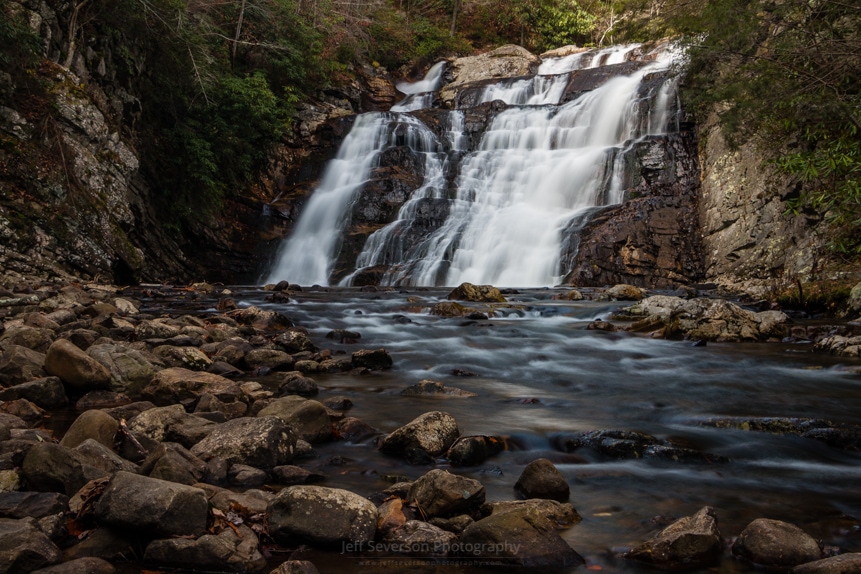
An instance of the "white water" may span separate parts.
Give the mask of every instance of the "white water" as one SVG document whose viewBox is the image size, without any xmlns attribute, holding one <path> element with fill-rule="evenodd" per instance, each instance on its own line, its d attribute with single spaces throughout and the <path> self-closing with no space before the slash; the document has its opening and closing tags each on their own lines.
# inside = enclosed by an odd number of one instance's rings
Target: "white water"
<svg viewBox="0 0 861 574">
<path fill-rule="evenodd" d="M 559 106 L 571 71 L 618 63 L 640 56 L 638 45 L 629 45 L 544 61 L 536 78 L 500 82 L 485 88 L 480 101 L 502 100 L 511 106 L 493 119 L 473 152 L 464 133 L 464 111 L 451 111 L 442 142 L 413 117 L 402 113 L 372 114 L 373 122 L 362 115 L 314 194 L 268 280 L 328 284 L 338 243 L 351 204 L 386 141 L 384 122 L 405 122 L 424 138 L 409 146 L 424 160 L 424 181 L 402 207 L 395 221 L 370 236 L 358 258 L 355 269 L 386 265 L 385 284 L 430 285 L 454 285 L 465 282 L 527 287 L 557 284 L 567 271 L 560 266 L 564 230 L 577 227 L 594 207 L 618 203 L 624 199 L 626 153 L 639 138 L 665 133 L 674 124 L 676 81 L 667 81 L 649 94 L 639 94 L 644 76 L 668 68 L 674 56 L 669 52 L 645 57 L 654 61 L 628 76 L 618 76 L 572 101 Z M 400 90 L 411 95 L 392 110 L 412 110 L 430 104 L 442 78 L 443 64 L 436 65 L 421 82 L 399 85 Z M 425 216 L 432 201 L 447 201 L 448 218 L 429 229 Z M 450 162 L 458 162 L 454 189 L 449 189 L 445 178 Z M 350 275 L 341 284 L 350 284 Z"/>
<path fill-rule="evenodd" d="M 391 108 L 391 111 L 398 112 L 404 112 L 417 110 L 426 108 L 431 106 L 433 101 L 434 92 L 439 89 L 446 63 L 443 61 L 432 66 L 423 79 L 414 83 L 404 82 L 397 84 L 397 89 L 402 93 L 407 94 L 406 98 Z"/>
</svg>

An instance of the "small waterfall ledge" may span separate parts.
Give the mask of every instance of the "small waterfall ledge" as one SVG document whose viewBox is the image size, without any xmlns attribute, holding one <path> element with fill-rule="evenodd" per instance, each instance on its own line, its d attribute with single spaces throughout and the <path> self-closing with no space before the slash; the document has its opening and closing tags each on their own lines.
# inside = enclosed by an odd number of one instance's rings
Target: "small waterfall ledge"
<svg viewBox="0 0 861 574">
<path fill-rule="evenodd" d="M 681 54 L 666 43 L 649 48 L 635 44 L 541 59 L 516 52 L 515 77 L 473 79 L 465 70 L 463 60 L 437 63 L 420 82 L 397 85 L 406 97 L 389 111 L 361 114 L 300 214 L 291 235 L 282 244 L 266 282 L 285 280 L 301 284 L 440 286 L 467 282 L 533 288 L 570 281 L 581 285 L 627 282 L 652 287 L 667 287 L 696 280 L 701 274 L 695 199 L 698 180 L 695 143 L 680 110 L 676 91 Z"/>
</svg>

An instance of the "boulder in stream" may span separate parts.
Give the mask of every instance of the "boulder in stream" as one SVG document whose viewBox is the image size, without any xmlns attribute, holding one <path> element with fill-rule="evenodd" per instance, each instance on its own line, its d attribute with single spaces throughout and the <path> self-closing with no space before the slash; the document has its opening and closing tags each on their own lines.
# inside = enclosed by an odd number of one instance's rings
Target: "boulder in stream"
<svg viewBox="0 0 861 574">
<path fill-rule="evenodd" d="M 514 486 L 514 490 L 520 497 L 528 499 L 534 498 L 554 500 L 560 502 L 567 502 L 570 496 L 570 488 L 566 479 L 553 463 L 543 457 L 529 463 L 524 469 Z"/>
<path fill-rule="evenodd" d="M 662 569 L 674 571 L 709 567 L 719 559 L 722 549 L 722 544 L 715 513 L 711 507 L 704 507 L 695 514 L 678 520 L 658 533 L 654 538 L 636 547 L 623 556 L 628 559 L 649 564 Z"/>
<path fill-rule="evenodd" d="M 409 489 L 408 500 L 416 503 L 424 515 L 430 517 L 446 517 L 466 513 L 484 503 L 485 497 L 485 487 L 478 481 L 470 478 L 457 475 L 438 469 L 433 469 L 415 481 Z"/>
<path fill-rule="evenodd" d="M 791 570 L 791 574 L 856 574 L 861 571 L 861 553 L 848 553 L 810 562 L 797 566 Z"/>
<path fill-rule="evenodd" d="M 470 283 L 463 283 L 448 294 L 447 299 L 474 302 L 486 302 L 491 303 L 495 302 L 502 303 L 506 302 L 505 298 L 502 294 L 499 289 L 491 285 L 474 285 Z"/>
<path fill-rule="evenodd" d="M 46 354 L 44 367 L 48 374 L 58 377 L 70 388 L 78 392 L 84 392 L 96 389 L 111 389 L 111 374 L 104 366 L 66 339 L 58 339 L 51 345 Z"/>
<path fill-rule="evenodd" d="M 372 541 L 376 532 L 377 509 L 369 500 L 346 490 L 306 485 L 289 486 L 279 492 L 269 505 L 267 511 L 269 530 L 274 539 L 283 544 L 291 544 L 301 540 L 326 547 L 344 543 L 357 545 L 360 550 L 362 545 Z"/>
<path fill-rule="evenodd" d="M 433 411 L 421 415 L 409 423 L 399 428 L 386 437 L 380 445 L 380 450 L 387 453 L 399 455 L 409 458 L 421 458 L 422 453 L 427 457 L 437 457 L 446 451 L 458 437 L 460 433 L 455 419 L 448 413 L 437 411 Z"/>
<path fill-rule="evenodd" d="M 774 569 L 786 569 L 822 558 L 822 551 L 818 542 L 795 525 L 781 521 L 762 518 L 753 521 L 744 529 L 732 546 L 732 554 L 762 567 Z"/>
</svg>

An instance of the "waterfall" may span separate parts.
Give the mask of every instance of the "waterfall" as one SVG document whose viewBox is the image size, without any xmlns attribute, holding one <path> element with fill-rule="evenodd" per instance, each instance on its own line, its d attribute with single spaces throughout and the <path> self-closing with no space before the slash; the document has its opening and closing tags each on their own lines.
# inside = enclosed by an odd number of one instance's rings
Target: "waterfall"
<svg viewBox="0 0 861 574">
<path fill-rule="evenodd" d="M 340 282 L 348 285 L 361 270 L 385 268 L 382 283 L 409 285 L 454 285 L 463 282 L 529 287 L 557 284 L 567 272 L 559 259 L 564 245 L 578 244 L 565 234 L 578 233 L 596 207 L 621 202 L 633 176 L 625 171 L 637 141 L 677 129 L 676 78 L 654 80 L 657 72 L 667 71 L 676 55 L 668 50 L 643 55 L 640 45 L 628 45 L 545 59 L 534 77 L 502 80 L 482 87 L 477 103 L 499 101 L 508 105 L 490 120 L 478 141 L 471 144 L 465 125 L 466 110 L 458 109 L 443 113 L 446 123 L 433 132 L 410 113 L 433 105 L 435 92 L 443 81 L 444 62 L 433 67 L 422 81 L 397 86 L 407 97 L 387 114 L 362 114 L 305 209 L 268 280 L 328 284 L 353 201 L 384 147 L 393 144 L 394 124 L 407 125 L 414 135 L 409 146 L 422 165 L 422 182 L 401 206 L 394 220 L 371 233 L 356 259 L 354 272 Z M 603 66 L 620 65 L 631 60 L 638 61 L 586 93 L 565 96 L 574 75 Z"/>
</svg>

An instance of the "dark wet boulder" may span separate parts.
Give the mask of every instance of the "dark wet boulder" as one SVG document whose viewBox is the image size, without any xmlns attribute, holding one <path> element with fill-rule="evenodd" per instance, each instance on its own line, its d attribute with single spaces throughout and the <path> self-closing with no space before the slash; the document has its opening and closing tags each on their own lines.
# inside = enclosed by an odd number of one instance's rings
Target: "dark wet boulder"
<svg viewBox="0 0 861 574">
<path fill-rule="evenodd" d="M 316 483 L 325 480 L 325 475 L 296 466 L 292 465 L 281 465 L 273 468 L 271 473 L 274 479 L 280 484 L 287 486 Z"/>
<path fill-rule="evenodd" d="M 31 447 L 24 458 L 21 471 L 23 477 L 31 490 L 45 492 L 62 492 L 69 496 L 73 495 L 90 480 L 107 476 L 109 473 L 92 465 L 81 455 L 73 450 L 54 443 L 40 442 Z"/>
<path fill-rule="evenodd" d="M 0 384 L 11 386 L 46 377 L 46 373 L 43 367 L 45 360 L 45 354 L 33 350 L 19 345 L 6 345 L 0 353 Z"/>
<path fill-rule="evenodd" d="M 130 461 L 121 457 L 110 448 L 99 442 L 91 438 L 84 441 L 73 449 L 78 455 L 83 462 L 111 474 L 120 470 L 124 470 L 130 472 L 138 472 L 138 466 Z"/>
<path fill-rule="evenodd" d="M 448 518 L 439 517 L 431 518 L 428 522 L 448 532 L 451 532 L 457 535 L 460 535 L 464 529 L 474 522 L 474 519 L 468 515 L 460 515 Z"/>
<path fill-rule="evenodd" d="M 0 343 L 7 345 L 19 345 L 36 351 L 41 353 L 45 353 L 53 341 L 55 334 L 53 330 L 19 325 L 21 326 L 8 327 L 4 333 L 0 334 Z"/>
<path fill-rule="evenodd" d="M 548 459 L 540 458 L 529 463 L 524 469 L 514 486 L 515 492 L 522 498 L 530 499 L 534 498 L 555 500 L 561 502 L 567 502 L 570 496 L 570 488 L 567 481 L 560 471 Z"/>
<path fill-rule="evenodd" d="M 460 543 L 463 548 L 478 549 L 479 554 L 469 553 L 470 558 L 492 560 L 513 566 L 536 568 L 567 568 L 584 564 L 584 559 L 562 539 L 556 531 L 556 526 L 535 508 L 518 508 L 492 514 L 468 526 L 461 535 Z"/>
<path fill-rule="evenodd" d="M 314 379 L 305 376 L 299 371 L 292 371 L 285 374 L 279 383 L 279 393 L 282 395 L 297 395 L 305 397 L 315 396 L 319 393 L 319 389 Z"/>
<path fill-rule="evenodd" d="M 135 555 L 139 548 L 138 538 L 124 532 L 119 532 L 113 528 L 105 526 L 92 530 L 89 535 L 75 545 L 65 549 L 63 554 L 65 560 L 74 560 L 87 557 L 97 557 L 105 560 L 118 561 L 127 561 L 129 556 Z"/>
<path fill-rule="evenodd" d="M 275 540 L 283 544 L 291 544 L 297 541 L 303 541 L 322 546 L 339 546 L 343 543 L 360 545 L 373 541 L 376 529 L 377 509 L 370 501 L 354 493 L 345 490 L 314 486 L 300 485 L 287 487 L 277 494 L 268 507 L 267 512 L 270 533 Z"/>
<path fill-rule="evenodd" d="M 43 409 L 58 409 L 66 406 L 69 402 L 64 387 L 58 377 L 45 377 L 0 390 L 0 401 L 11 401 L 19 399 L 26 399 Z"/>
<path fill-rule="evenodd" d="M 119 392 L 100 390 L 95 391 L 91 391 L 79 399 L 75 404 L 75 408 L 79 411 L 85 411 L 95 409 L 111 409 L 125 405 L 129 405 L 133 402 L 127 394 Z M 150 403 L 151 408 L 155 406 Z"/>
<path fill-rule="evenodd" d="M 106 413 L 100 410 L 88 410 L 78 416 L 66 432 L 59 444 L 68 448 L 74 448 L 88 439 L 94 439 L 109 448 L 113 448 L 115 436 L 119 428 L 118 422 Z"/>
<path fill-rule="evenodd" d="M 40 530 L 36 521 L 31 518 L 17 519 L 0 518 L 0 572 L 14 574 L 31 572 L 38 569 L 58 563 L 62 560 L 62 554 L 58 547 Z"/>
<path fill-rule="evenodd" d="M 533 498 L 525 500 L 509 501 L 494 501 L 483 504 L 481 509 L 482 515 L 488 516 L 494 513 L 503 513 L 512 510 L 534 509 L 551 522 L 558 529 L 566 529 L 579 523 L 583 520 L 571 503 L 562 503 L 553 500 Z"/>
<path fill-rule="evenodd" d="M 197 348 L 192 346 L 161 345 L 154 348 L 151 353 L 169 367 L 176 367 L 188 369 L 194 371 L 205 371 L 212 365 L 213 361 Z"/>
<path fill-rule="evenodd" d="M 795 417 L 711 417 L 703 419 L 693 420 L 694 424 L 710 427 L 748 431 L 765 432 L 780 435 L 794 435 L 819 441 L 833 447 L 857 452 L 861 451 L 861 425 L 838 424 L 827 420 Z"/>
<path fill-rule="evenodd" d="M 409 423 L 399 428 L 386 437 L 380 445 L 380 450 L 387 453 L 410 457 L 413 451 L 418 451 L 430 457 L 439 456 L 449 448 L 460 435 L 456 420 L 447 413 L 435 411 L 421 415 Z"/>
<path fill-rule="evenodd" d="M 383 539 L 383 543 L 394 549 L 394 553 L 426 557 L 431 556 L 447 556 L 455 547 L 457 540 L 457 535 L 421 520 L 410 520 L 400 527 L 390 530 Z"/>
<path fill-rule="evenodd" d="M 695 514 L 680 519 L 658 533 L 655 537 L 626 553 L 624 558 L 649 564 L 665 570 L 673 571 L 706 568 L 717 562 L 722 552 L 722 543 L 714 510 L 710 507 L 704 507 Z"/>
<path fill-rule="evenodd" d="M 112 478 L 95 506 L 95 515 L 99 522 L 117 527 L 164 536 L 202 536 L 206 531 L 208 511 L 208 502 L 204 491 L 198 488 L 125 472 L 118 472 Z"/>
<path fill-rule="evenodd" d="M 400 394 L 404 396 L 423 397 L 455 397 L 466 398 L 478 396 L 474 393 L 453 387 L 447 387 L 441 382 L 429 380 L 423 380 L 402 390 Z"/>
<path fill-rule="evenodd" d="M 822 559 L 822 551 L 818 542 L 795 525 L 781 521 L 762 518 L 753 521 L 744 529 L 732 546 L 732 554 L 762 567 L 777 569 L 787 569 L 802 564 Z"/>
<path fill-rule="evenodd" d="M 485 488 L 479 481 L 466 477 L 455 475 L 443 470 L 433 469 L 412 483 L 408 495 L 408 501 L 415 501 L 426 517 L 444 517 L 467 513 L 471 510 L 479 507 L 485 500 Z"/>
<path fill-rule="evenodd" d="M 264 368 L 274 371 L 286 371 L 292 369 L 295 360 L 286 352 L 275 349 L 254 349 L 244 354 L 243 358 L 244 364 L 248 369 L 253 371 Z"/>
<path fill-rule="evenodd" d="M 154 478 L 181 484 L 192 485 L 204 481 L 207 476 L 207 465 L 183 446 L 175 443 L 163 443 L 153 450 L 141 465 L 139 470 L 140 474 Z"/>
<path fill-rule="evenodd" d="M 327 410 L 320 402 L 294 395 L 273 400 L 258 413 L 258 417 L 277 417 L 295 429 L 300 437 L 312 444 L 332 439 L 332 425 Z"/>
<path fill-rule="evenodd" d="M 181 335 L 181 327 L 167 323 L 165 319 L 156 319 L 154 320 L 143 320 L 135 327 L 135 334 L 138 340 L 161 339 L 168 339 Z"/>
<path fill-rule="evenodd" d="M 702 452 L 673 444 L 642 432 L 610 429 L 606 429 L 567 434 L 560 434 L 553 437 L 553 443 L 556 448 L 567 453 L 577 452 L 581 449 L 589 449 L 608 457 L 617 459 L 640 458 L 656 458 L 678 462 L 700 462 L 707 463 L 726 462 L 726 458 L 720 456 Z"/>
<path fill-rule="evenodd" d="M 361 338 L 361 334 L 357 332 L 341 329 L 336 329 L 326 333 L 326 338 L 347 344 L 357 342 Z"/>
<path fill-rule="evenodd" d="M 114 574 L 116 570 L 113 565 L 109 562 L 100 558 L 92 557 L 80 558 L 52 566 L 33 571 L 33 574 Z"/>
<path fill-rule="evenodd" d="M 448 294 L 447 299 L 474 302 L 506 302 L 505 298 L 497 288 L 490 285 L 475 285 L 468 283 L 463 283 Z"/>
<path fill-rule="evenodd" d="M 848 553 L 807 563 L 796 567 L 791 570 L 791 574 L 856 574 L 861 571 L 861 553 Z"/>
<path fill-rule="evenodd" d="M 50 492 L 39 492 L 24 491 L 20 492 L 0 492 L 0 517 L 17 519 L 29 517 L 38 518 L 69 511 L 69 498 L 65 494 Z"/>
<path fill-rule="evenodd" d="M 385 349 L 382 348 L 378 349 L 365 349 L 354 352 L 351 356 L 353 368 L 366 368 L 372 370 L 383 370 L 391 368 L 393 361 L 391 357 Z"/>
<path fill-rule="evenodd" d="M 59 339 L 51 345 L 46 354 L 44 368 L 48 374 L 59 377 L 68 387 L 78 392 L 84 392 L 96 389 L 111 389 L 111 376 L 109 371 L 101 364 L 69 341 L 63 339 Z"/>
<path fill-rule="evenodd" d="M 361 420 L 354 417 L 346 417 L 337 421 L 332 425 L 335 438 L 343 440 L 352 443 L 360 443 L 378 434 L 377 430 Z"/>
<path fill-rule="evenodd" d="M 23 398 L 7 401 L 0 403 L 0 413 L 12 415 L 20 418 L 34 425 L 40 423 L 48 414 L 45 410 L 28 400 Z"/>
<path fill-rule="evenodd" d="M 217 534 L 206 534 L 196 539 L 163 539 L 155 540 L 148 545 L 144 554 L 144 562 L 175 568 L 180 568 L 210 572 L 253 572 L 261 570 L 265 567 L 266 561 L 258 548 L 257 536 L 252 529 L 245 525 L 239 525 L 235 531 L 231 528 L 226 528 Z"/>
<path fill-rule="evenodd" d="M 562 293 L 555 294 L 551 298 L 552 300 L 571 301 L 580 301 L 584 299 L 583 293 L 576 289 L 572 289 Z"/>
<path fill-rule="evenodd" d="M 501 437 L 487 436 L 467 436 L 458 438 L 447 451 L 446 455 L 453 466 L 474 466 L 480 464 L 489 458 L 505 450 L 505 441 Z"/>
<path fill-rule="evenodd" d="M 277 417 L 243 417 L 220 424 L 204 439 L 191 448 L 191 453 L 205 461 L 215 458 L 220 458 L 231 464 L 244 464 L 260 468 L 271 468 L 291 462 L 295 453 L 297 437 L 295 430 Z"/>
</svg>

